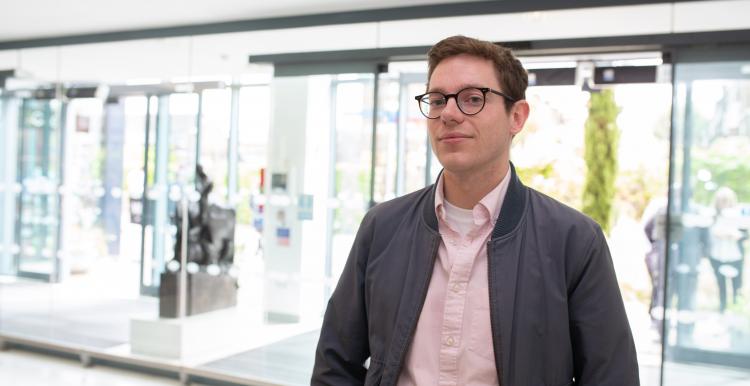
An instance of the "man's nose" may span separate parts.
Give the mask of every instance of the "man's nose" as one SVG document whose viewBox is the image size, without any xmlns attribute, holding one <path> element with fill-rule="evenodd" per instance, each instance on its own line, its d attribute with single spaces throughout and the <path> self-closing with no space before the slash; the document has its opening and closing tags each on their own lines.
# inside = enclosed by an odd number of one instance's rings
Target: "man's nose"
<svg viewBox="0 0 750 386">
<path fill-rule="evenodd" d="M 441 113 L 441 120 L 445 121 L 451 120 L 458 121 L 463 114 L 458 107 L 457 97 L 447 98 L 446 104 Z"/>
</svg>

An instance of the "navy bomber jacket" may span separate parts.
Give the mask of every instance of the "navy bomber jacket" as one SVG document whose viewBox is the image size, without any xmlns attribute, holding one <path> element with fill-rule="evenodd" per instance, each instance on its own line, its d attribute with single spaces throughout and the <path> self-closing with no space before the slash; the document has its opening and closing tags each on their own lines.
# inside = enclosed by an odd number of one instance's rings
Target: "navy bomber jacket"
<svg viewBox="0 0 750 386">
<path fill-rule="evenodd" d="M 490 313 L 496 367 L 501 386 L 639 386 L 636 352 L 606 241 L 600 227 L 586 216 L 522 184 L 511 164 L 512 173 L 509 188 L 487 248 L 488 262 Z M 413 336 L 430 281 L 440 241 L 432 186 L 380 204 L 368 211 L 362 222 L 341 277 L 327 307 L 317 349 L 311 385 L 395 385 Z M 370 357 L 369 368 L 364 365 Z"/>
</svg>

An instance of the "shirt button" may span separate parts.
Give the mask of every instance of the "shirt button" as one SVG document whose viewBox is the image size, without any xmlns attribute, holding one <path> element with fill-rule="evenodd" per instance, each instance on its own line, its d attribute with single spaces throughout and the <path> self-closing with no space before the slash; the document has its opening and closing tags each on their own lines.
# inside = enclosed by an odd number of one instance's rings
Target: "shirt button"
<svg viewBox="0 0 750 386">
<path fill-rule="evenodd" d="M 455 342 L 453 337 L 451 336 L 449 336 L 446 340 L 446 344 L 449 346 L 453 346 Z"/>
<path fill-rule="evenodd" d="M 461 286 L 457 283 L 455 283 L 452 287 L 453 292 L 459 292 L 461 288 Z"/>
</svg>

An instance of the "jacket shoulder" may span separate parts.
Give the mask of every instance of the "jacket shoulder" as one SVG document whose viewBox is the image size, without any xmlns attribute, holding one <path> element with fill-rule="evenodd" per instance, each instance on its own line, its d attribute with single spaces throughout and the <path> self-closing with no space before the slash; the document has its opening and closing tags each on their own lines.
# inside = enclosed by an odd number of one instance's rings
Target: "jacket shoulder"
<svg viewBox="0 0 750 386">
<path fill-rule="evenodd" d="M 376 217 L 379 219 L 387 219 L 393 217 L 401 217 L 406 214 L 411 213 L 418 214 L 422 203 L 430 197 L 433 185 L 429 185 L 429 186 L 405 195 L 394 198 L 390 200 L 379 203 L 368 211 L 367 216 Z"/>
<path fill-rule="evenodd" d="M 571 207 L 545 194 L 528 187 L 530 205 L 536 220 L 544 222 L 554 229 L 561 231 L 580 230 L 585 234 L 592 235 L 601 234 L 601 228 L 599 224 L 591 218 L 578 210 Z"/>
<path fill-rule="evenodd" d="M 364 230 L 372 236 L 374 242 L 389 240 L 398 230 L 404 227 L 411 227 L 422 220 L 423 212 L 423 204 L 432 197 L 431 192 L 432 185 L 422 189 L 378 204 L 373 207 L 366 213 L 364 218 L 360 227 L 360 231 Z"/>
</svg>

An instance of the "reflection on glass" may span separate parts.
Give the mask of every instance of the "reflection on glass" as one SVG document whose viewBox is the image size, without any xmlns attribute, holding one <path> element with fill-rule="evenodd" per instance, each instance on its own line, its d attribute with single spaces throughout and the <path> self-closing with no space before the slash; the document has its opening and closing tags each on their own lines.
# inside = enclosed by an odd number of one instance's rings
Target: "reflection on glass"
<svg viewBox="0 0 750 386">
<path fill-rule="evenodd" d="M 657 250 L 663 249 L 663 232 L 659 233 L 658 241 L 653 238 L 654 234 L 643 228 L 654 229 L 654 224 L 647 225 L 660 208 L 665 206 L 668 175 L 669 141 L 669 119 L 671 99 L 671 85 L 667 83 L 619 84 L 610 86 L 620 111 L 616 121 L 620 130 L 617 179 L 613 205 L 613 220 L 608 242 L 638 352 L 642 384 L 650 385 L 658 383 L 661 357 L 659 342 L 660 318 L 653 318 L 649 311 L 652 293 L 658 296 L 661 285 L 651 280 L 648 267 L 652 239 Z M 532 86 L 526 92 L 531 112 L 522 132 L 512 141 L 511 158 L 521 179 L 524 183 L 573 207 L 580 208 L 586 169 L 583 157 L 585 137 L 584 126 L 588 113 L 589 92 L 581 90 L 581 86 Z M 654 315 L 662 313 L 657 310 Z"/>
<path fill-rule="evenodd" d="M 118 104 L 122 110 L 122 118 L 108 118 L 124 127 L 124 135 L 122 149 L 122 178 L 121 185 L 123 202 L 120 226 L 120 257 L 119 261 L 120 269 L 126 273 L 120 288 L 130 288 L 125 292 L 131 296 L 138 295 L 140 288 L 139 272 L 141 264 L 141 247 L 143 243 L 142 225 L 150 222 L 150 215 L 144 212 L 145 207 L 143 199 L 144 189 L 144 164 L 146 152 L 146 131 L 147 107 L 148 99 L 144 96 L 134 96 L 121 99 Z M 113 113 L 108 109 L 108 114 Z"/>
<path fill-rule="evenodd" d="M 187 94 L 173 94 L 169 96 L 169 105 L 168 109 L 169 119 L 166 124 L 167 128 L 168 173 L 167 182 L 169 186 L 191 186 L 193 182 L 195 171 L 196 128 L 198 108 L 198 96 L 194 93 Z M 212 106 L 213 96 L 212 92 L 207 92 L 208 102 L 206 106 L 212 113 L 222 109 L 221 101 L 217 101 L 218 108 Z M 208 137 L 214 136 L 220 138 L 221 126 L 216 125 L 216 131 L 208 130 Z M 169 200 L 174 202 L 177 197 L 173 194 Z M 214 181 L 222 181 L 215 177 L 211 176 Z"/>
<path fill-rule="evenodd" d="M 0 213 L 12 213 L 16 202 L 13 191 L 14 182 L 14 178 L 6 168 L 6 164 L 14 165 L 13 159 L 15 147 L 11 139 L 11 125 L 6 122 L 10 119 L 8 112 L 10 108 L 9 100 L 10 98 L 5 95 L 4 90 L 0 87 Z M 12 220 L 7 216 L 0 216 L 0 275 L 9 275 L 14 273 L 13 264 L 13 260 L 9 249 L 13 246 L 12 234 Z"/>
<path fill-rule="evenodd" d="M 332 82 L 335 89 L 334 150 L 334 195 L 339 205 L 334 210 L 331 238 L 332 251 L 331 260 L 331 277 L 337 279 L 343 267 L 360 223 L 368 206 L 370 177 L 371 156 L 372 98 L 372 76 L 365 76 L 361 79 Z"/>
<path fill-rule="evenodd" d="M 69 270 L 74 273 L 86 272 L 98 259 L 109 256 L 111 245 L 113 253 L 118 253 L 115 242 L 118 238 L 119 198 L 113 200 L 112 191 L 105 184 L 105 177 L 116 178 L 119 174 L 116 170 L 108 169 L 108 160 L 116 161 L 121 152 L 107 147 L 115 138 L 115 132 L 105 132 L 103 126 L 103 104 L 99 99 L 72 99 L 67 106 L 65 176 L 67 188 L 64 197 L 64 238 L 63 243 Z M 103 209 L 111 209 L 108 216 L 104 216 Z M 120 185 L 118 180 L 112 188 Z M 122 139 L 122 131 L 118 137 Z M 104 225 L 117 225 L 109 227 Z"/>
<path fill-rule="evenodd" d="M 425 74 L 405 74 L 393 73 L 382 76 L 379 92 L 379 113 L 377 133 L 377 147 L 375 189 L 375 202 L 381 202 L 420 189 L 433 182 L 430 176 L 426 176 L 427 161 L 432 155 L 427 146 L 426 120 L 421 114 L 412 96 L 424 92 Z"/>
<path fill-rule="evenodd" d="M 199 161 L 206 173 L 214 183 L 214 188 L 211 194 L 211 200 L 216 202 L 225 203 L 228 195 L 228 180 L 229 158 L 227 154 L 227 149 L 229 142 L 230 122 L 231 88 L 223 89 L 210 89 L 202 92 L 201 120 L 201 137 Z M 189 113 L 184 119 L 189 119 Z"/>
<path fill-rule="evenodd" d="M 376 136 L 376 158 L 374 185 L 374 202 L 379 203 L 394 198 L 397 194 L 398 162 L 398 146 L 399 126 L 398 118 L 400 89 L 397 77 L 394 79 L 381 75 L 379 89 L 378 114 Z"/>
<path fill-rule="evenodd" d="M 668 369 L 685 369 L 678 363 L 691 362 L 736 366 L 747 369 L 750 362 L 750 292 L 743 282 L 748 276 L 747 252 L 750 223 L 750 189 L 747 182 L 750 177 L 750 158 L 746 150 L 750 147 L 750 77 L 740 70 L 748 63 L 721 63 L 677 65 L 674 113 L 673 168 L 670 198 L 670 225 L 667 274 L 667 311 L 665 346 L 670 363 Z M 722 372 L 695 368 L 703 383 L 725 379 Z M 667 371 L 664 378 L 666 385 L 683 384 L 682 371 Z M 750 378 L 750 371 L 746 370 L 745 379 Z"/>
<path fill-rule="evenodd" d="M 153 223 L 146 226 L 144 237 L 144 250 L 142 264 L 144 293 L 155 294 L 159 284 L 159 276 L 163 270 L 165 262 L 171 260 L 174 252 L 173 248 L 177 227 L 170 220 L 184 192 L 191 192 L 195 169 L 196 129 L 198 101 L 196 93 L 182 94 L 161 95 L 156 98 L 151 98 L 153 122 L 149 143 L 147 200 L 144 211 L 147 217 L 153 219 Z"/>
<path fill-rule="evenodd" d="M 264 225 L 264 214 L 266 197 L 263 185 L 268 161 L 268 148 L 271 110 L 270 105 L 271 94 L 269 85 L 243 87 L 240 91 L 240 99 L 237 172 L 238 170 L 238 191 L 236 204 L 237 218 L 235 230 L 235 263 L 241 274 L 239 281 L 239 306 L 259 312 L 262 308 L 263 282 L 262 278 L 263 264 L 263 250 L 262 237 Z"/>
<path fill-rule="evenodd" d="M 24 99 L 22 103 L 18 139 L 18 181 L 23 187 L 18 199 L 16 226 L 16 234 L 17 244 L 21 246 L 18 252 L 18 274 L 51 280 L 55 280 L 58 272 L 55 265 L 59 244 L 59 215 L 60 199 L 58 188 L 60 183 L 61 143 L 61 117 L 64 107 L 58 100 Z"/>
<path fill-rule="evenodd" d="M 403 155 L 405 159 L 404 166 L 404 193 L 408 193 L 422 188 L 428 184 L 434 183 L 437 173 L 432 173 L 433 175 L 427 180 L 425 175 L 427 166 L 428 157 L 434 157 L 428 146 L 427 121 L 422 115 L 419 110 L 418 104 L 414 101 L 413 96 L 423 93 L 425 88 L 424 82 L 413 82 L 406 85 L 406 91 L 407 95 L 412 97 L 406 99 L 410 102 L 402 106 L 402 110 L 405 117 L 405 143 Z M 439 171 L 442 168 L 436 158 L 433 158 L 431 164 L 433 168 Z"/>
</svg>

